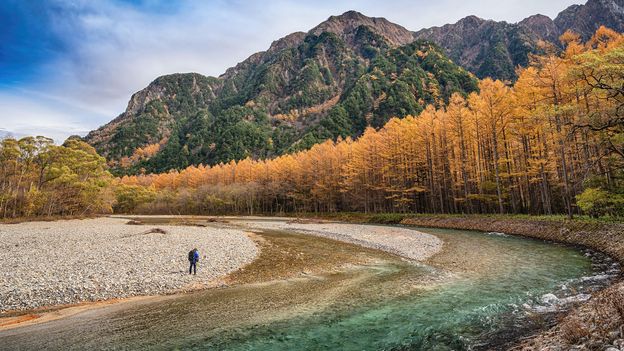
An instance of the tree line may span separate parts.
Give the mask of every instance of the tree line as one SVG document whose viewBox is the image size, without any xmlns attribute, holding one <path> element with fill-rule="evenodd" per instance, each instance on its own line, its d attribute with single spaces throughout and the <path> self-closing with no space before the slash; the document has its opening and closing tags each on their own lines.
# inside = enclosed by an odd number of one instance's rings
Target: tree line
<svg viewBox="0 0 624 351">
<path fill-rule="evenodd" d="M 588 42 L 582 43 L 577 35 L 569 32 L 560 37 L 566 48 L 563 52 L 532 56 L 530 67 L 518 69 L 518 80 L 512 85 L 490 79 L 479 81 L 479 90 L 468 95 L 453 94 L 446 105 L 429 106 L 418 115 L 390 119 L 381 129 L 367 128 L 357 140 L 349 138 L 326 141 L 307 150 L 263 160 L 249 158 L 211 166 L 191 166 L 180 171 L 110 178 L 103 160 L 91 147 L 77 140 L 68 140 L 63 146 L 55 146 L 46 138 L 5 139 L 0 146 L 0 216 L 5 217 L 84 213 L 113 210 L 124 213 L 213 214 L 231 213 L 252 214 L 258 213 L 359 211 L 366 212 L 470 213 L 578 214 L 624 216 L 624 36 L 601 27 Z"/>
<path fill-rule="evenodd" d="M 487 78 L 479 82 L 479 91 L 466 96 L 454 94 L 445 108 L 427 107 L 420 115 L 392 119 L 381 129 L 368 128 L 359 139 L 329 140 L 308 150 L 267 160 L 248 159 L 214 166 L 192 166 L 178 172 L 123 177 L 118 191 L 118 210 L 154 213 L 266 213 L 304 211 L 420 212 L 429 213 L 485 213 L 572 214 L 585 212 L 591 215 L 622 215 L 624 204 L 623 174 L 624 160 L 624 40 L 622 35 L 602 27 L 588 43 L 582 43 L 577 35 L 569 32 L 560 37 L 566 48 L 564 52 L 531 57 L 531 66 L 518 70 L 518 79 L 513 86 Z"/>
</svg>

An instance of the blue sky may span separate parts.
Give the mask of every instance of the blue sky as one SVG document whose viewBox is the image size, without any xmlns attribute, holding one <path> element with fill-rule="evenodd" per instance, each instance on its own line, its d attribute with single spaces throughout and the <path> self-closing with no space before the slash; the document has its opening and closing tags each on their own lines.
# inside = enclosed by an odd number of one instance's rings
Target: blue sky
<svg viewBox="0 0 624 351">
<path fill-rule="evenodd" d="M 471 1 L 449 0 L 428 1 L 420 0 L 325 0 L 309 1 L 267 0 L 263 1 L 221 0 L 190 1 L 156 0 L 1 0 L 0 6 L 0 137 L 8 132 L 14 135 L 44 135 L 52 137 L 59 143 L 72 133 L 81 135 L 106 123 L 124 110 L 131 94 L 141 89 L 158 76 L 176 72 L 195 72 L 217 76 L 255 52 L 267 49 L 272 41 L 295 31 L 307 31 L 331 15 L 336 15 L 352 9 L 373 17 L 384 17 L 411 30 L 454 22 L 470 14 L 484 18 L 516 22 L 529 15 L 539 13 L 553 17 L 566 6 L 583 1 L 544 0 L 491 0 Z"/>
</svg>

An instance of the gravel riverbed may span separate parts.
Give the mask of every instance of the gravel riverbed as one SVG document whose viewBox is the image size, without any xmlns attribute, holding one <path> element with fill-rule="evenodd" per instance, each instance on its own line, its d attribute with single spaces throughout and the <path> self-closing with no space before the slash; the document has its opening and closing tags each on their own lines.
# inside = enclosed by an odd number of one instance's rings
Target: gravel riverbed
<svg viewBox="0 0 624 351">
<path fill-rule="evenodd" d="M 144 295 L 152 295 L 176 292 L 203 285 L 252 261 L 258 253 L 257 248 L 241 229 L 206 227 L 155 225 L 127 225 L 127 219 L 113 218 L 82 219 L 50 222 L 28 222 L 16 224 L 0 224 L 0 311 L 33 309 L 39 307 Z M 194 247 L 198 248 L 201 256 L 196 276 L 189 276 L 187 254 Z M 162 229 L 164 233 L 150 232 L 156 228 Z"/>
<path fill-rule="evenodd" d="M 433 235 L 406 228 L 395 227 L 328 222 L 318 223 L 300 223 L 296 221 L 278 220 L 266 220 L 262 221 L 241 219 L 230 222 L 241 224 L 251 229 L 284 230 L 326 237 L 332 239 L 351 243 L 392 253 L 412 260 L 421 261 L 431 257 L 442 249 L 443 241 Z"/>
<path fill-rule="evenodd" d="M 51 222 L 27 222 L 16 224 L 0 224 L 0 312 L 29 309 L 136 296 L 167 294 L 206 286 L 211 282 L 253 261 L 258 253 L 258 248 L 244 233 L 246 229 L 283 230 L 326 237 L 392 253 L 414 260 L 424 260 L 440 251 L 443 243 L 435 236 L 404 228 L 336 223 L 298 223 L 287 220 L 261 221 L 254 218 L 230 218 L 232 225 L 208 227 L 154 224 L 128 225 L 125 218 L 98 218 L 79 220 L 66 220 Z M 198 247 L 201 256 L 196 277 L 189 275 L 187 254 L 193 247 Z"/>
</svg>

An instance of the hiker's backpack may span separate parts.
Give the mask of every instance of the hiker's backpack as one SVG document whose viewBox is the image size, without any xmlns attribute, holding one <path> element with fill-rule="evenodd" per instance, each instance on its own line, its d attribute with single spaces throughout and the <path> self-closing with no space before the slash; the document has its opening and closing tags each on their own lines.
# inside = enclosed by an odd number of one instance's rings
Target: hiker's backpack
<svg viewBox="0 0 624 351">
<path fill-rule="evenodd" d="M 188 254 L 188 260 L 192 262 L 194 259 L 194 252 L 192 249 Z"/>
</svg>

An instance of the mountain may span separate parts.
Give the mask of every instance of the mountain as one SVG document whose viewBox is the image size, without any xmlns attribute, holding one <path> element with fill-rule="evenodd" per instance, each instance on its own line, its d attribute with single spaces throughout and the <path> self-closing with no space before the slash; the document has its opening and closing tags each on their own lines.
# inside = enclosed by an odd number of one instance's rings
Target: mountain
<svg viewBox="0 0 624 351">
<path fill-rule="evenodd" d="M 170 75 L 157 78 L 147 87 L 132 96 L 125 112 L 106 125 L 88 134 L 85 139 L 107 158 L 118 173 L 131 173 L 139 171 L 159 172 L 201 163 L 214 164 L 248 157 L 266 157 L 304 149 L 329 138 L 359 136 L 367 126 L 382 127 L 391 116 L 417 115 L 427 104 L 442 105 L 455 92 L 466 94 L 477 89 L 477 78 L 451 61 L 438 46 L 430 42 L 414 40 L 413 33 L 382 18 L 370 18 L 351 10 L 340 16 L 333 16 L 306 33 L 294 33 L 274 42 L 267 51 L 254 54 L 219 77 L 206 77 L 196 73 Z"/>
<path fill-rule="evenodd" d="M 589 39 L 601 24 L 619 32 L 624 32 L 624 0 L 590 0 L 584 5 L 572 5 L 560 13 L 554 20 L 555 26 L 562 32 L 569 29 L 580 35 L 585 40 Z"/>
<path fill-rule="evenodd" d="M 545 42 L 557 47 L 561 45 L 557 38 L 567 30 L 572 30 L 586 40 L 602 25 L 621 32 L 624 31 L 624 0 L 590 0 L 584 5 L 573 5 L 564 10 L 553 20 L 543 15 L 533 15 L 517 23 L 500 22 L 482 19 L 475 16 L 468 16 L 455 23 L 421 30 L 415 33 L 415 38 L 433 41 L 442 47 L 453 60 L 479 77 L 492 77 L 504 80 L 512 80 L 516 77 L 515 72 L 516 66 L 527 66 L 529 53 L 540 53 L 540 42 Z"/>
<path fill-rule="evenodd" d="M 248 157 L 267 157 L 304 149 L 329 138 L 359 136 L 367 126 L 380 127 L 391 117 L 418 113 L 428 104 L 441 105 L 455 92 L 466 94 L 478 88 L 476 78 L 490 77 L 511 81 L 515 79 L 515 68 L 528 65 L 529 53 L 540 53 L 546 42 L 556 49 L 561 45 L 558 39 L 567 29 L 574 30 L 586 40 L 601 24 L 619 31 L 624 31 L 624 0 L 590 0 L 584 5 L 573 5 L 561 12 L 554 20 L 542 15 L 533 15 L 517 23 L 500 22 L 469 16 L 455 23 L 412 32 L 383 18 L 368 17 L 354 11 L 331 17 L 309 31 L 293 33 L 273 42 L 267 51 L 256 53 L 218 77 L 207 77 L 196 73 L 174 74 L 160 77 L 132 96 L 125 112 L 107 124 L 88 134 L 84 139 L 107 158 L 116 173 L 160 172 L 193 164 L 215 164 Z"/>
<path fill-rule="evenodd" d="M 519 65 L 526 65 L 529 53 L 533 52 L 536 47 L 537 40 L 530 31 L 521 25 L 482 19 L 475 16 L 469 16 L 453 24 L 448 24 L 441 27 L 434 27 L 416 32 L 415 37 L 421 39 L 426 39 L 437 43 L 444 48 L 450 57 L 456 62 L 474 73 L 479 77 L 491 76 L 503 79 L 512 79 L 515 67 Z"/>
</svg>

